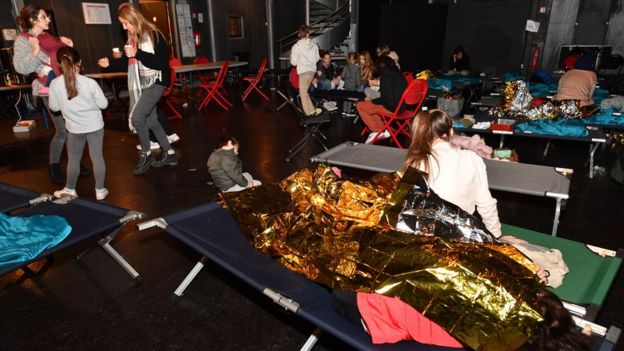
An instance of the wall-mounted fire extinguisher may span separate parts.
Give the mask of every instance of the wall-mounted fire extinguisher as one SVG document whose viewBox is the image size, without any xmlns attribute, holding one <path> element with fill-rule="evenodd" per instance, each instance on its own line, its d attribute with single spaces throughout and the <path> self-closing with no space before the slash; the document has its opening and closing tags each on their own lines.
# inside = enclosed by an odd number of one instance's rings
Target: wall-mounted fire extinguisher
<svg viewBox="0 0 624 351">
<path fill-rule="evenodd" d="M 194 32 L 193 34 L 193 38 L 194 46 L 196 47 L 200 47 L 201 45 L 201 33 L 199 32 Z"/>
<path fill-rule="evenodd" d="M 535 72 L 537 68 L 538 64 L 540 51 L 539 46 L 538 44 L 535 48 L 532 58 L 531 64 L 530 67 L 530 72 Z"/>
</svg>

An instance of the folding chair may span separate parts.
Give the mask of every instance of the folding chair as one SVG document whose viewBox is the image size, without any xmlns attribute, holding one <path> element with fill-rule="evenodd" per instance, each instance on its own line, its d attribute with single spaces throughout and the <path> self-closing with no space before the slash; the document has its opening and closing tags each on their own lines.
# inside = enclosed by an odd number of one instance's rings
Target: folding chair
<svg viewBox="0 0 624 351">
<path fill-rule="evenodd" d="M 278 89 L 277 92 L 284 100 L 282 104 L 275 109 L 278 111 L 288 104 L 292 106 L 298 114 L 304 114 L 299 101 L 298 102 L 299 97 L 298 90 L 298 76 L 296 71 L 296 67 L 292 67 L 290 70 L 288 79 L 283 90 Z"/>
<path fill-rule="evenodd" d="M 197 74 L 202 84 L 207 84 L 211 81 L 215 80 L 217 76 L 218 75 L 212 72 L 211 72 L 207 74 L 203 74 L 199 72 L 197 72 Z M 206 64 L 212 62 L 207 58 L 202 56 L 198 56 L 193 59 L 194 64 Z"/>
<path fill-rule="evenodd" d="M 164 99 L 166 105 L 173 111 L 173 115 L 167 116 L 168 119 L 182 119 L 182 116 L 172 103 L 173 98 L 172 94 L 175 81 L 176 83 L 177 76 L 172 64 L 172 61 L 170 61 L 170 81 L 164 93 L 162 98 Z"/>
<path fill-rule="evenodd" d="M 201 84 L 201 88 L 207 93 L 203 100 L 199 106 L 198 111 L 205 107 L 208 103 L 212 100 L 216 101 L 221 107 L 227 111 L 230 107 L 234 106 L 223 95 L 220 90 L 224 89 L 224 86 L 223 86 L 228 69 L 229 64 L 226 60 L 221 67 L 215 81 Z"/>
<path fill-rule="evenodd" d="M 375 143 L 383 132 L 388 131 L 397 147 L 402 148 L 401 144 L 397 138 L 398 134 L 403 134 L 410 138 L 409 127 L 412 120 L 422 105 L 428 90 L 428 86 L 426 81 L 421 79 L 415 79 L 405 90 L 395 110 L 390 114 L 381 113 L 377 114 L 384 120 L 384 125 L 377 135 L 370 143 Z M 414 108 L 408 108 L 402 111 L 401 110 L 404 105 L 408 105 Z M 371 131 L 365 127 L 361 133 L 364 134 Z"/>
<path fill-rule="evenodd" d="M 316 140 L 325 150 L 329 150 L 326 144 L 327 138 L 319 129 L 321 125 L 331 121 L 331 115 L 325 112 L 317 116 L 311 117 L 300 114 L 300 124 L 305 128 L 305 132 L 301 140 L 290 149 L 286 161 L 288 162 L 301 151 L 308 142 L 312 139 Z"/>
<path fill-rule="evenodd" d="M 408 86 L 415 80 L 414 75 L 410 72 L 402 72 L 402 74 L 405 78 Z"/>
<path fill-rule="evenodd" d="M 244 102 L 250 93 L 254 90 L 258 92 L 265 100 L 269 101 L 269 98 L 257 87 L 258 83 L 262 81 L 265 70 L 268 63 L 268 59 L 266 57 L 262 62 L 260 68 L 258 72 L 255 76 L 251 77 L 243 77 L 242 79 L 250 84 L 244 92 L 242 96 L 242 101 Z"/>
</svg>

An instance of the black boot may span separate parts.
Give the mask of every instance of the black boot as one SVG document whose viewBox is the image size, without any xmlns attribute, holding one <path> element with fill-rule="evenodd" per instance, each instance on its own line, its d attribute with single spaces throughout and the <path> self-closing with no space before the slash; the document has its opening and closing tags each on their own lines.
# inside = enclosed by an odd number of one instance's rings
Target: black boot
<svg viewBox="0 0 624 351">
<path fill-rule="evenodd" d="M 49 176 L 52 182 L 61 185 L 65 185 L 66 181 L 66 176 L 65 174 L 58 163 L 54 163 L 49 165 Z"/>
<path fill-rule="evenodd" d="M 165 152 L 161 159 L 153 164 L 154 167 L 159 168 L 168 165 L 172 166 L 177 165 L 178 159 L 176 154 L 175 153 L 171 153 Z"/>
<path fill-rule="evenodd" d="M 139 175 L 144 173 L 151 167 L 154 162 L 154 158 L 152 154 L 149 154 L 142 152 L 139 153 L 140 158 L 139 162 L 135 168 L 134 167 L 133 174 L 135 175 Z"/>
<path fill-rule="evenodd" d="M 91 169 L 83 166 L 81 164 L 80 169 L 80 175 L 91 175 L 93 173 Z"/>
</svg>

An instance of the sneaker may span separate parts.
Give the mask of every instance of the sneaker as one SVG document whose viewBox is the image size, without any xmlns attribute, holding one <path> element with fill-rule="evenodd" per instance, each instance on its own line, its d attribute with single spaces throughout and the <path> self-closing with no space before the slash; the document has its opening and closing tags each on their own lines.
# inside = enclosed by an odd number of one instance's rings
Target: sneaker
<svg viewBox="0 0 624 351">
<path fill-rule="evenodd" d="M 54 191 L 53 195 L 58 198 L 64 197 L 65 196 L 76 197 L 78 196 L 76 190 L 74 189 L 70 189 L 66 187 L 63 188 L 63 189 L 56 191 Z"/>
<path fill-rule="evenodd" d="M 325 102 L 323 105 L 324 108 L 328 111 L 334 111 L 338 109 L 335 102 L 331 102 L 331 101 L 329 102 Z"/>
<path fill-rule="evenodd" d="M 387 130 L 383 131 L 385 132 L 373 132 L 369 134 L 365 142 L 365 144 L 371 144 L 375 138 L 376 137 L 377 137 L 376 141 L 377 141 L 385 139 L 390 138 L 390 132 Z"/>
<path fill-rule="evenodd" d="M 96 187 L 95 191 L 96 199 L 99 200 L 103 200 L 109 195 L 109 191 L 105 188 L 97 189 Z"/>
<path fill-rule="evenodd" d="M 344 117 L 353 118 L 351 117 L 356 117 L 357 115 L 356 113 L 348 112 L 342 112 L 342 116 Z"/>
<path fill-rule="evenodd" d="M 172 134 L 168 136 L 167 137 L 169 144 L 172 144 L 180 140 L 180 137 L 175 133 Z"/>
<path fill-rule="evenodd" d="M 150 148 L 151 150 L 155 150 L 160 149 L 160 145 L 156 142 L 154 142 L 150 141 Z M 141 151 L 141 145 L 139 144 L 136 145 L 137 150 Z"/>
<path fill-rule="evenodd" d="M 140 152 L 139 157 L 140 155 L 140 159 L 139 162 L 135 168 L 134 167 L 133 174 L 135 175 L 139 175 L 145 173 L 154 163 L 154 158 L 152 154 L 148 154 L 144 152 Z"/>
<path fill-rule="evenodd" d="M 38 92 L 38 95 L 41 96 L 48 96 L 49 94 L 49 88 L 47 87 L 41 87 Z"/>
<path fill-rule="evenodd" d="M 315 109 L 312 115 L 317 116 L 315 115 L 319 115 L 324 111 L 320 108 L 315 108 Z"/>
<path fill-rule="evenodd" d="M 168 165 L 172 166 L 177 165 L 178 161 L 178 156 L 174 153 L 167 153 L 169 152 L 165 153 L 161 159 L 153 164 L 154 167 L 159 168 Z"/>
<path fill-rule="evenodd" d="M 58 163 L 54 163 L 49 165 L 49 176 L 52 182 L 60 185 L 64 185 L 66 181 L 66 176 L 65 174 Z"/>
</svg>

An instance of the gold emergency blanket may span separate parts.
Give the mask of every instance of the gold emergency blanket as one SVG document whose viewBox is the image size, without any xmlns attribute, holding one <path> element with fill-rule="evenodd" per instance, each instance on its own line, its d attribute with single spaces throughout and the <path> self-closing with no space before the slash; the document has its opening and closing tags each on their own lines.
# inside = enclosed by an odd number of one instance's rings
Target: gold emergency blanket
<svg viewBox="0 0 624 351">
<path fill-rule="evenodd" d="M 533 334 L 541 318 L 535 309 L 535 293 L 540 284 L 533 273 L 510 257 L 520 254 L 510 245 L 468 243 L 426 235 L 417 235 L 395 231 L 389 224 L 379 224 L 400 180 L 395 174 L 380 174 L 366 181 L 341 180 L 328 167 L 320 166 L 314 171 L 304 169 L 276 184 L 270 184 L 237 193 L 222 193 L 221 204 L 230 210 L 240 227 L 257 249 L 274 258 L 284 266 L 328 287 L 343 290 L 369 292 L 398 297 L 444 328 L 466 345 L 475 350 L 515 350 Z"/>
</svg>

